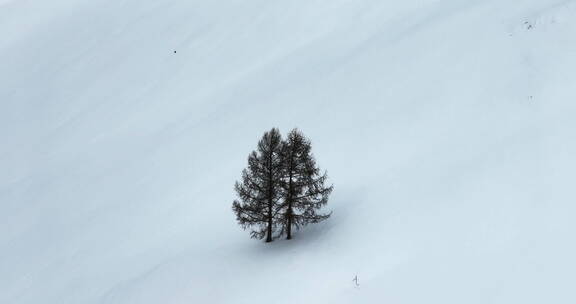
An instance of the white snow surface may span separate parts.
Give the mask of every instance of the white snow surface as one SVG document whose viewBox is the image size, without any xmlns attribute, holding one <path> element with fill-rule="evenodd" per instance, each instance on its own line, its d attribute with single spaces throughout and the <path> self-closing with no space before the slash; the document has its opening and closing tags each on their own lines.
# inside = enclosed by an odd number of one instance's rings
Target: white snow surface
<svg viewBox="0 0 576 304">
<path fill-rule="evenodd" d="M 85 303 L 441 303 L 576 303 L 575 185 L 576 155 L 576 1 L 556 0 L 85 0 L 0 0 L 0 303 Z M 320 167 L 326 169 L 335 188 L 328 207 L 334 214 L 328 221 L 300 230 L 291 241 L 281 239 L 269 244 L 252 239 L 237 225 L 231 207 L 234 184 L 262 133 L 276 126 L 284 133 L 297 126 L 310 138 Z"/>
</svg>

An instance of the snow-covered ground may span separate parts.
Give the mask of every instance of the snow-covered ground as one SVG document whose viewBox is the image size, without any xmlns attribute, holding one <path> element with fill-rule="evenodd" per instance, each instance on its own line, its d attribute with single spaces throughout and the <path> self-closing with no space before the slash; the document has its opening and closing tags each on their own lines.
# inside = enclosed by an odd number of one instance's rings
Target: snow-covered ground
<svg viewBox="0 0 576 304">
<path fill-rule="evenodd" d="M 217 0 L 0 0 L 0 303 L 107 303 L 469 303 L 576 303 L 576 220 L 576 121 L 576 1 L 556 0 Z M 231 207 L 234 183 L 261 134 L 276 125 L 284 132 L 296 126 L 312 139 L 315 155 L 336 187 L 328 207 L 334 212 L 329 221 L 301 230 L 292 241 L 279 240 L 269 244 L 253 240 L 237 226 Z M 359 287 L 351 280 L 358 275 Z"/>
</svg>

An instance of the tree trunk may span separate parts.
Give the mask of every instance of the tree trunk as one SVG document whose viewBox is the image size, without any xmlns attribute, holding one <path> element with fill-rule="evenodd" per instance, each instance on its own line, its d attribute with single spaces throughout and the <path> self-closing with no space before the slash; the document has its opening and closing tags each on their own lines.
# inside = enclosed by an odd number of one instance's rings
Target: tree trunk
<svg viewBox="0 0 576 304">
<path fill-rule="evenodd" d="M 292 219 L 292 209 L 291 204 L 289 204 L 288 214 L 287 232 L 287 238 L 288 240 L 292 239 L 291 233 Z"/>
<path fill-rule="evenodd" d="M 272 155 L 271 152 L 268 158 L 268 167 L 269 165 L 268 174 L 269 183 L 268 190 L 268 220 L 267 235 L 266 242 L 272 242 L 272 238 L 273 204 L 273 197 L 272 199 L 273 191 L 273 184 L 272 159 Z"/>
<path fill-rule="evenodd" d="M 292 208 L 293 188 L 293 159 L 294 155 L 293 150 L 290 156 L 290 160 L 289 171 L 290 169 L 289 177 L 288 198 L 287 223 L 287 238 L 288 240 L 292 239 L 291 231 L 293 212 Z"/>
<path fill-rule="evenodd" d="M 267 235 L 266 242 L 272 242 L 272 204 L 272 200 L 270 200 L 268 208 L 268 218 Z"/>
</svg>

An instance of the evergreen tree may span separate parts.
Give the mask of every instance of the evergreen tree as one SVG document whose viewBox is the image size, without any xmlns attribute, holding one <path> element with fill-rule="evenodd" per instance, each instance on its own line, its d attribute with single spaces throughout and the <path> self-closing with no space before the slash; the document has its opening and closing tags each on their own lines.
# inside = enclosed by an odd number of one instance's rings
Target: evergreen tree
<svg viewBox="0 0 576 304">
<path fill-rule="evenodd" d="M 281 155 L 282 161 L 282 178 L 281 182 L 282 192 L 282 198 L 278 207 L 277 216 L 276 220 L 280 228 L 280 235 L 285 233 L 288 239 L 292 239 L 292 226 L 299 228 L 310 223 L 316 223 L 328 218 L 332 214 L 318 214 L 319 209 L 327 203 L 330 194 L 334 186 L 324 186 L 328 176 L 326 173 L 320 174 L 320 169 L 316 166 L 316 162 L 311 152 L 311 143 L 298 129 L 292 129 L 282 147 Z"/>
<path fill-rule="evenodd" d="M 253 151 L 248 158 L 248 167 L 242 171 L 242 182 L 236 182 L 235 187 L 239 200 L 234 200 L 232 208 L 240 225 L 245 229 L 252 228 L 251 237 L 261 239 L 266 236 L 266 242 L 271 242 L 273 232 L 276 226 L 274 219 L 277 205 L 281 195 L 281 190 L 280 186 L 282 171 L 281 152 L 283 143 L 279 130 L 274 128 L 264 134 L 258 144 L 257 151 Z"/>
</svg>

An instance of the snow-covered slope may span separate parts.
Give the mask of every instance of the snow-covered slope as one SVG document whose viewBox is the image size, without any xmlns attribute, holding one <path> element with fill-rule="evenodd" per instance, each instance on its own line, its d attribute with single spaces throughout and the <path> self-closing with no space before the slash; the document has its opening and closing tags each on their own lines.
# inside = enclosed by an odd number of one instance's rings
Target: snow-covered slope
<svg viewBox="0 0 576 304">
<path fill-rule="evenodd" d="M 357 0 L 229 1 L 195 0 L 0 0 L 0 303 L 487 303 L 576 303 L 574 288 L 576 268 L 574 173 L 576 169 L 576 1 L 540 0 Z M 237 226 L 230 208 L 234 196 L 233 185 L 261 134 L 275 125 L 285 132 L 296 126 L 312 139 L 315 155 L 336 186 L 329 204 L 334 213 L 330 220 L 297 233 L 294 240 L 266 244 L 253 240 Z M 360 287 L 351 281 L 357 274 Z"/>
</svg>

